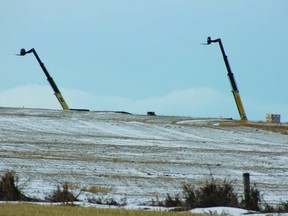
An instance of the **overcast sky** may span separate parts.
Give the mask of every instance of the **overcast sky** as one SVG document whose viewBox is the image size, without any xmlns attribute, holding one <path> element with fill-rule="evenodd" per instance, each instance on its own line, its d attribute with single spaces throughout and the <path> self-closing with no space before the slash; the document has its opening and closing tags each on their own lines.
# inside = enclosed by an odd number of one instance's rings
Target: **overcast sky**
<svg viewBox="0 0 288 216">
<path fill-rule="evenodd" d="M 201 45 L 210 35 L 212 39 L 221 38 L 239 89 L 242 100 L 248 119 L 255 121 L 264 121 L 266 113 L 281 114 L 281 121 L 288 121 L 288 41 L 288 0 L 138 0 L 21 0 L 0 0 L 0 21 L 1 31 L 0 56 L 1 60 L 0 69 L 0 107 L 22 107 L 62 109 L 33 54 L 19 57 L 13 54 L 19 53 L 20 48 L 35 49 L 58 86 L 70 108 L 87 108 L 93 110 L 120 110 L 144 115 L 148 111 L 154 111 L 160 115 L 175 115 L 197 117 L 231 117 L 239 120 L 239 115 L 235 104 L 222 55 L 218 43 L 207 46 Z"/>
</svg>

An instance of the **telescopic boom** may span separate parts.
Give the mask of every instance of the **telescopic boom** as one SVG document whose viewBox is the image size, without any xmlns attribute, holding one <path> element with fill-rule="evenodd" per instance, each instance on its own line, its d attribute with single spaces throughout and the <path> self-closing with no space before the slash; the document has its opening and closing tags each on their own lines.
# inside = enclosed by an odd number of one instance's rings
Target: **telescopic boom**
<svg viewBox="0 0 288 216">
<path fill-rule="evenodd" d="M 34 48 L 33 48 L 28 51 L 24 50 L 26 49 L 21 49 L 20 52 L 20 56 L 23 56 L 27 54 L 28 53 L 33 53 L 40 65 L 47 78 L 48 81 L 54 91 L 54 93 L 57 98 L 63 109 L 64 110 L 69 110 L 69 108 L 62 95 L 56 84 L 53 79 L 48 72 L 46 68 L 42 62 L 41 61 L 37 53 Z"/>
<path fill-rule="evenodd" d="M 224 60 L 228 72 L 227 76 L 228 75 L 231 85 L 232 89 L 232 91 L 238 110 L 241 120 L 247 120 L 247 117 L 242 103 L 237 85 L 232 72 L 228 61 L 228 57 L 226 56 L 224 48 L 220 38 L 213 40 L 211 40 L 211 36 L 207 38 L 207 43 L 208 45 L 212 43 L 219 43 L 220 47 Z"/>
</svg>

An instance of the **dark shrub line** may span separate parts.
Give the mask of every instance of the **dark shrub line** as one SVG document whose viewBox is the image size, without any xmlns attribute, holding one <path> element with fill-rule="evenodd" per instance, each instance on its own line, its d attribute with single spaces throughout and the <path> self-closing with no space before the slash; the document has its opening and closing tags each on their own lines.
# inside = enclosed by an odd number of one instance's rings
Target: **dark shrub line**
<svg viewBox="0 0 288 216">
<path fill-rule="evenodd" d="M 177 194 L 173 196 L 168 193 L 164 201 L 152 200 L 150 204 L 154 206 L 176 207 L 177 210 L 186 210 L 201 207 L 214 207 L 219 206 L 247 208 L 250 210 L 265 212 L 275 212 L 279 213 L 288 212 L 288 202 L 281 202 L 278 206 L 274 207 L 266 203 L 261 199 L 260 192 L 256 187 L 251 189 L 250 194 L 250 200 L 247 207 L 247 203 L 242 199 L 239 203 L 237 193 L 234 191 L 233 182 L 229 180 L 225 179 L 221 182 L 217 181 L 213 177 L 205 182 L 204 186 L 196 187 L 191 184 L 184 184 L 182 187 L 182 194 Z M 41 202 L 61 202 L 65 204 L 73 203 L 75 201 L 80 201 L 76 198 L 80 195 L 76 196 L 71 192 L 69 190 L 68 184 L 66 181 L 61 187 L 57 185 L 57 189 L 53 191 L 51 195 L 47 196 L 44 201 L 37 199 L 28 197 L 23 194 L 18 186 L 18 179 L 13 171 L 8 171 L 0 178 L 0 201 L 18 201 Z M 127 205 L 126 198 L 123 199 L 119 202 L 112 198 L 107 199 L 95 198 L 89 198 L 88 202 L 98 204 L 122 206 Z"/>
<path fill-rule="evenodd" d="M 251 188 L 250 195 L 250 199 L 247 207 L 247 202 L 244 202 L 243 197 L 239 202 L 238 195 L 235 191 L 233 185 L 233 181 L 226 179 L 225 178 L 222 182 L 216 181 L 212 176 L 211 179 L 205 182 L 204 186 L 196 188 L 193 184 L 184 184 L 182 187 L 182 193 L 179 193 L 173 196 L 174 195 L 167 194 L 165 199 L 161 202 L 157 197 L 156 201 L 154 200 L 151 201 L 151 205 L 157 206 L 172 207 L 176 208 L 178 210 L 187 210 L 195 208 L 214 207 L 220 206 L 233 207 L 243 208 L 245 209 L 263 212 L 275 212 L 279 213 L 288 212 L 288 202 L 283 202 L 275 207 L 269 205 L 262 200 L 260 195 L 260 191 L 255 187 Z"/>
<path fill-rule="evenodd" d="M 206 181 L 204 186 L 197 188 L 191 184 L 184 184 L 182 187 L 182 194 L 177 193 L 174 197 L 168 193 L 164 201 L 158 201 L 159 206 L 172 207 L 179 207 L 185 210 L 189 209 L 198 208 L 221 206 L 239 207 L 239 204 L 237 196 L 232 185 L 232 182 L 225 179 L 222 183 L 218 183 L 213 177 L 210 181 Z"/>
<path fill-rule="evenodd" d="M 43 200 L 38 199 L 25 196 L 22 192 L 18 185 L 18 179 L 13 171 L 8 171 L 1 177 L 0 184 L 0 201 L 18 201 L 39 202 L 46 202 L 44 201 L 53 202 L 61 202 L 65 203 L 69 202 L 78 201 L 78 200 L 69 190 L 67 182 L 63 184 L 61 190 L 60 186 L 57 186 L 57 189 L 50 195 Z"/>
</svg>

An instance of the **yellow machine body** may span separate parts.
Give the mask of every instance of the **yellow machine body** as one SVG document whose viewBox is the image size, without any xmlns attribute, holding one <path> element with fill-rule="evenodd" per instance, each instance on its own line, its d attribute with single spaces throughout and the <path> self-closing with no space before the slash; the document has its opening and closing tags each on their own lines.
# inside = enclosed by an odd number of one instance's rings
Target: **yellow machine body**
<svg viewBox="0 0 288 216">
<path fill-rule="evenodd" d="M 69 110 L 69 108 L 62 95 L 59 91 L 58 93 L 55 93 L 55 95 L 57 98 L 63 109 L 64 110 Z"/>
<path fill-rule="evenodd" d="M 247 118 L 243 105 L 238 91 L 232 91 L 234 97 L 238 110 L 240 117 L 241 120 L 247 121 Z"/>
</svg>

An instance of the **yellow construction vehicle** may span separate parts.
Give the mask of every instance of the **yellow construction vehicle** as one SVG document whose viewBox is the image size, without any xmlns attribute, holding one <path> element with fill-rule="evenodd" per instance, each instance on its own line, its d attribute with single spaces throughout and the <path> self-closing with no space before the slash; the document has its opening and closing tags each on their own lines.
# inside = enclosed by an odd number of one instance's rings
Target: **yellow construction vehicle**
<svg viewBox="0 0 288 216">
<path fill-rule="evenodd" d="M 209 45 L 212 43 L 219 43 L 220 47 L 224 60 L 228 72 L 227 76 L 228 75 L 231 85 L 232 89 L 232 91 L 238 110 L 241 120 L 247 121 L 247 117 L 245 111 L 240 97 L 238 88 L 232 72 L 228 61 L 228 57 L 226 56 L 224 48 L 220 38 L 213 40 L 211 40 L 211 37 L 208 37 L 207 40 L 207 45 Z"/>
<path fill-rule="evenodd" d="M 34 54 L 42 69 L 46 76 L 49 83 L 54 91 L 54 93 L 56 97 L 61 105 L 64 111 L 65 110 L 69 110 L 69 108 L 62 95 L 56 84 L 53 79 L 48 72 L 44 65 L 41 61 L 37 53 L 34 48 L 33 48 L 28 51 L 24 50 L 26 49 L 21 49 L 20 52 L 20 56 L 23 56 L 27 54 L 28 53 L 32 53 Z"/>
</svg>

